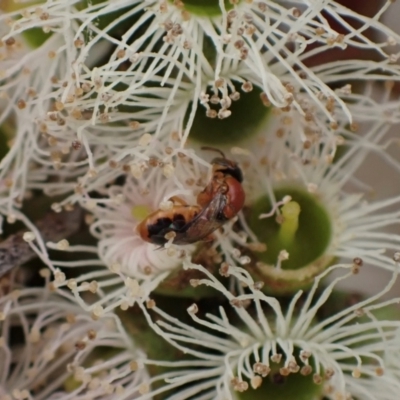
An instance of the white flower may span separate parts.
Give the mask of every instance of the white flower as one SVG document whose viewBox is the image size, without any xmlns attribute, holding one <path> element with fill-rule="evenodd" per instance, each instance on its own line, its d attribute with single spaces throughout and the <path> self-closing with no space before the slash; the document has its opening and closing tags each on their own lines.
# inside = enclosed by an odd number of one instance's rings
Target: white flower
<svg viewBox="0 0 400 400">
<path fill-rule="evenodd" d="M 13 125 L 12 120 L 15 121 L 15 129 L 10 135 L 9 150 L 0 163 L 0 180 L 6 182 L 10 194 L 8 207 L 10 213 L 15 201 L 19 205 L 24 199 L 28 184 L 26 180 L 43 181 L 49 176 L 32 167 L 32 163 L 40 159 L 45 159 L 50 164 L 51 153 L 40 149 L 42 141 L 41 136 L 46 133 L 46 127 L 40 124 L 39 118 L 46 114 L 50 106 L 53 83 L 51 78 L 61 73 L 60 67 L 64 62 L 62 55 L 56 55 L 53 50 L 61 45 L 60 36 L 54 35 L 41 46 L 35 49 L 31 48 L 22 37 L 10 37 L 1 49 L 0 64 L 0 79 L 2 90 L 0 102 L 0 120 L 4 127 Z M 30 170 L 29 179 L 27 176 Z"/>
<path fill-rule="evenodd" d="M 370 92 L 354 93 L 350 85 L 357 81 L 400 81 L 400 69 L 392 46 L 400 43 L 400 37 L 379 21 L 393 1 L 387 0 L 375 17 L 365 17 L 333 1 L 280 0 L 216 2 L 212 12 L 178 0 L 109 0 L 83 3 L 79 0 L 49 0 L 14 11 L 0 11 L 0 135 L 10 127 L 10 150 L 0 163 L 0 214 L 10 223 L 21 221 L 27 229 L 9 237 L 0 246 L 1 267 L 19 265 L 36 254 L 51 271 L 41 271 L 46 288 L 15 288 L 7 276 L 0 287 L 0 398 L 21 400 L 152 399 L 167 391 L 170 400 L 236 399 L 235 391 L 263 390 L 263 383 L 292 376 L 308 378 L 320 397 L 339 399 L 393 400 L 399 394 L 400 321 L 379 320 L 373 313 L 400 300 L 380 300 L 393 286 L 398 270 L 386 253 L 400 245 L 400 235 L 383 232 L 386 227 L 400 224 L 399 197 L 367 203 L 362 200 L 369 188 L 355 178 L 355 172 L 372 150 L 400 172 L 400 162 L 384 152 L 393 142 L 385 139 L 388 128 L 400 122 L 399 101 L 390 101 L 389 90 L 381 101 L 373 99 Z M 210 245 L 173 246 L 162 249 L 143 240 L 135 228 L 153 211 L 171 209 L 174 195 L 195 206 L 196 196 L 209 181 L 210 165 L 196 148 L 193 125 L 199 116 L 234 120 L 232 103 L 254 88 L 262 92 L 260 101 L 269 109 L 268 127 L 231 150 L 245 172 L 246 208 L 216 233 L 217 239 Z M 277 299 L 263 294 L 251 271 L 277 277 L 299 271 L 285 269 L 286 264 L 311 253 L 321 232 L 309 227 L 313 239 L 301 244 L 298 254 L 283 246 L 271 262 L 257 257 L 256 251 L 271 251 L 273 239 L 263 240 L 264 222 L 258 214 L 270 211 L 286 229 L 282 239 L 293 239 L 306 210 L 285 209 L 296 191 L 304 193 L 314 209 L 323 209 L 325 221 L 315 223 L 329 231 L 324 249 L 304 265 L 312 267 L 303 274 L 303 282 L 315 282 L 300 306 L 301 291 L 294 295 L 287 309 Z M 153 291 L 183 266 L 206 279 L 192 279 L 192 286 L 207 285 L 221 295 L 219 315 L 196 316 L 197 304 L 188 309 L 196 328 L 170 316 L 148 298 Z M 394 277 L 380 293 L 321 319 L 318 313 L 325 310 L 335 285 L 361 268 L 363 262 L 392 271 Z M 182 360 L 148 360 L 132 341 L 117 315 L 112 313 L 118 306 L 123 312 L 136 304 L 144 313 L 150 326 L 165 340 L 190 357 Z M 58 212 L 78 203 L 88 211 L 84 221 L 97 241 L 96 245 L 70 244 L 65 237 L 73 220 L 57 213 L 59 219 L 31 222 L 19 209 L 24 201 L 34 208 L 38 191 L 47 196 L 61 196 L 52 209 Z M 375 52 L 380 61 L 351 59 L 325 62 L 324 56 L 331 48 Z M 206 268 L 221 263 L 220 275 L 230 276 L 229 290 Z M 319 282 L 333 271 L 352 270 L 321 289 Z M 35 28 L 42 29 L 49 37 L 33 45 L 26 38 L 37 38 Z M 48 249 L 72 253 L 68 260 L 50 257 Z M 327 267 L 336 257 L 354 264 Z M 146 366 L 168 369 L 151 377 Z M 270 204 L 271 210 L 258 210 L 260 200 Z M 205 266 L 192 264 L 194 256 Z M 237 117 L 249 118 L 243 110 Z"/>
<path fill-rule="evenodd" d="M 160 249 L 159 245 L 145 242 L 137 230 L 138 224 L 154 211 L 163 210 L 167 213 L 174 205 L 172 198 L 176 196 L 187 200 L 189 204 L 196 204 L 191 188 L 195 189 L 194 184 L 197 177 L 189 163 L 187 156 L 183 161 L 178 157 L 166 163 L 153 157 L 150 161 L 131 165 L 131 172 L 125 176 L 125 181 L 122 186 L 111 186 L 106 192 L 107 198 L 89 200 L 85 203 L 96 219 L 90 228 L 94 236 L 99 240 L 98 247 L 100 257 L 108 266 L 116 263 L 121 266 L 121 271 L 134 278 L 144 278 L 155 275 L 164 271 L 171 271 L 181 265 L 183 256 L 187 253 L 191 254 L 196 247 L 193 245 Z M 132 174 L 137 174 L 135 179 Z"/>
<path fill-rule="evenodd" d="M 6 286 L 4 280 L 2 295 L 0 301 L 1 361 L 0 370 L 0 398 L 5 399 L 66 400 L 90 398 L 94 399 L 135 398 L 148 387 L 149 377 L 142 361 L 144 357 L 128 336 L 117 316 L 110 314 L 99 320 L 94 320 L 79 307 L 70 296 L 62 292 L 52 293 L 46 288 L 20 288 Z M 48 281 L 49 271 L 43 270 L 42 274 Z"/>
<path fill-rule="evenodd" d="M 362 398 L 370 400 L 391 399 L 393 394 L 400 389 L 400 383 L 394 378 L 399 372 L 389 359 L 389 353 L 398 354 L 400 349 L 398 339 L 400 321 L 380 320 L 373 313 L 388 305 L 398 303 L 399 299 L 377 302 L 394 285 L 397 275 L 397 269 L 384 289 L 370 298 L 359 302 L 322 319 L 317 315 L 329 299 L 337 283 L 359 270 L 357 264 L 333 266 L 316 278 L 310 291 L 299 304 L 302 291 L 294 295 L 285 311 L 276 298 L 265 296 L 260 290 L 261 285 L 253 280 L 243 268 L 231 267 L 225 269 L 222 274 L 234 276 L 248 289 L 248 293 L 236 296 L 226 289 L 220 281 L 201 266 L 187 263 L 187 267 L 202 271 L 207 278 L 192 281 L 195 286 L 203 284 L 214 288 L 228 300 L 237 316 L 231 318 L 231 312 L 224 307 L 219 307 L 219 316 L 207 313 L 205 319 L 197 316 L 198 307 L 194 303 L 187 311 L 198 327 L 190 326 L 168 315 L 158 306 L 151 307 L 162 319 L 154 323 L 144 308 L 149 324 L 167 341 L 182 351 L 195 357 L 192 368 L 188 367 L 166 382 L 171 388 L 179 384 L 188 386 L 171 398 L 214 399 L 236 399 L 234 392 L 262 390 L 263 381 L 280 381 L 293 374 L 300 374 L 305 378 L 312 374 L 314 385 L 311 380 L 303 389 L 311 391 L 318 398 L 323 395 L 330 399 Z M 350 270 L 320 291 L 320 282 L 330 271 L 337 270 Z M 272 385 L 274 394 L 279 397 L 280 387 Z"/>
<path fill-rule="evenodd" d="M 337 256 L 346 263 L 358 256 L 371 266 L 392 269 L 388 252 L 396 250 L 400 242 L 399 235 L 386 233 L 385 229 L 399 223 L 400 214 L 397 210 L 400 200 L 398 196 L 377 201 L 367 201 L 372 189 L 357 179 L 355 173 L 359 167 L 367 167 L 365 161 L 368 154 L 373 151 L 398 172 L 400 168 L 400 162 L 385 151 L 395 140 L 385 139 L 389 129 L 400 122 L 399 101 L 389 101 L 390 85 L 383 96 L 382 101 L 374 100 L 370 91 L 361 95 L 346 92 L 345 96 L 351 104 L 350 110 L 356 122 L 353 126 L 348 126 L 343 113 L 337 112 L 338 125 L 334 127 L 336 134 L 332 141 L 326 133 L 330 128 L 315 114 L 314 106 L 309 109 L 309 118 L 303 118 L 294 110 L 281 111 L 277 110 L 270 116 L 266 125 L 258 135 L 248 141 L 245 149 L 231 148 L 233 156 L 245 172 L 243 184 L 246 194 L 246 207 L 239 219 L 243 232 L 236 232 L 229 229 L 220 237 L 221 255 L 230 264 L 250 264 L 251 260 L 243 249 L 247 247 L 251 250 L 265 251 L 259 255 L 253 254 L 260 262 L 255 269 L 266 278 L 306 281 L 315 276 Z M 275 222 L 274 218 L 284 218 L 282 206 L 292 200 L 300 203 L 300 215 L 296 217 L 298 236 L 293 236 L 302 247 L 301 253 L 310 255 L 313 249 L 318 251 L 306 261 L 295 261 L 304 257 L 289 245 L 280 244 L 285 253 L 278 252 L 273 242 L 277 239 L 281 225 Z M 319 208 L 323 210 L 324 218 L 308 211 Z M 325 242 L 319 249 L 315 237 L 326 237 Z M 304 267 L 295 278 L 294 269 Z M 312 241 L 313 247 L 307 247 Z"/>
<path fill-rule="evenodd" d="M 141 139 L 149 133 L 166 144 L 173 135 L 183 149 L 200 102 L 209 117 L 228 117 L 231 102 L 240 96 L 231 82 L 239 82 L 245 92 L 256 86 L 264 90 L 263 101 L 307 117 L 310 110 L 317 116 L 316 127 L 330 121 L 332 127 L 353 119 L 345 92 L 332 90 L 327 84 L 362 79 L 386 80 L 389 73 L 394 81 L 399 79 L 399 67 L 388 62 L 393 58 L 386 46 L 399 41 L 399 37 L 379 22 L 378 17 L 390 6 L 388 1 L 375 19 L 362 16 L 334 2 L 327 5 L 321 1 L 311 7 L 302 1 L 296 3 L 297 8 L 283 2 L 241 2 L 229 10 L 220 3 L 212 16 L 200 15 L 180 3 L 170 4 L 164 1 L 118 1 L 91 5 L 81 10 L 77 2 L 48 2 L 0 15 L 0 21 L 7 22 L 2 31 L 5 50 L 0 64 L 4 77 L 4 95 L 10 99 L 1 110 L 1 119 L 9 118 L 15 112 L 19 122 L 11 150 L 0 165 L 0 178 L 6 179 L 14 200 L 21 204 L 27 189 L 41 189 L 50 195 L 64 194 L 73 189 L 78 193 L 73 199 L 110 183 L 115 175 L 109 163 L 128 164 L 148 159 L 150 150 L 140 148 Z M 379 62 L 353 60 L 308 67 L 307 59 L 320 54 L 332 47 L 373 49 L 386 59 Z M 355 29 L 345 21 L 349 18 L 386 35 L 388 42 L 376 43 L 364 36 L 363 29 Z M 29 48 L 23 37 L 34 28 L 41 28 L 50 36 L 35 48 Z M 325 12 L 346 28 L 348 34 L 338 34 L 321 15 Z M 112 30 L 132 19 L 132 24 L 119 39 L 115 37 Z M 108 16 L 118 12 L 122 13 L 117 20 L 108 24 Z M 331 137 L 334 130 L 324 128 L 320 133 Z M 210 104 L 218 103 L 219 111 L 211 110 Z M 99 63 L 102 53 L 108 57 L 105 62 Z M 30 72 L 24 74 L 25 64 L 29 64 Z M 212 43 L 210 56 L 208 42 Z"/>
<path fill-rule="evenodd" d="M 133 78 L 127 74 L 120 78 L 121 84 L 132 90 L 132 96 L 125 101 L 127 94 L 122 94 L 111 87 L 104 85 L 101 98 L 93 97 L 101 89 L 93 87 L 93 83 L 81 83 L 92 88 L 62 105 L 62 110 L 48 112 L 42 119 L 42 123 L 46 124 L 49 140 L 43 144 L 44 157 L 37 161 L 42 164 L 48 175 L 52 175 L 54 168 L 61 170 L 56 172 L 66 182 L 62 184 L 58 182 L 31 182 L 33 188 L 43 188 L 51 195 L 65 193 L 66 189 L 78 191 L 90 191 L 110 182 L 115 176 L 115 165 L 123 166 L 133 163 L 139 164 L 153 156 L 155 143 L 159 146 L 160 139 L 166 147 L 173 147 L 176 155 L 177 145 L 181 146 L 186 111 L 191 87 L 189 83 L 174 91 L 169 87 L 150 87 L 142 85 L 130 86 Z M 60 155 L 54 160 L 45 158 L 47 154 Z M 159 82 L 160 78 L 154 78 L 153 82 Z M 117 108 L 124 106 L 128 111 Z"/>
<path fill-rule="evenodd" d="M 149 135 L 150 143 L 142 144 L 142 149 L 137 149 L 138 154 L 142 154 L 142 162 L 118 163 L 114 161 L 105 177 L 99 176 L 95 182 L 89 181 L 88 192 L 83 190 L 68 197 L 60 204 L 53 204 L 53 208 L 58 212 L 64 207 L 69 208 L 71 203 L 78 201 L 89 212 L 84 218 L 91 232 L 98 241 L 96 245 L 73 245 L 55 235 L 44 235 L 35 225 L 24 219 L 21 213 L 16 213 L 35 235 L 35 242 L 30 242 L 29 246 L 51 270 L 54 275 L 54 285 L 58 287 L 68 286 L 84 309 L 100 316 L 119 306 L 125 310 L 136 302 L 146 300 L 151 292 L 172 272 L 180 269 L 184 257 L 191 255 L 197 249 L 197 245 L 176 246 L 172 243 L 164 248 L 148 242 L 141 237 L 137 229 L 139 223 L 158 210 L 164 211 L 167 216 L 175 201 L 183 201 L 190 205 L 196 205 L 196 195 L 203 189 L 208 178 L 209 164 L 201 159 L 191 150 L 168 147 L 152 142 L 153 138 Z M 47 248 L 74 253 L 72 261 L 59 260 L 57 256 L 50 259 Z M 66 269 L 79 268 L 80 274 L 69 280 L 70 274 Z M 88 299 L 84 294 L 88 291 L 100 296 Z M 96 267 L 92 272 L 84 272 L 86 267 Z M 117 181 L 115 185 L 108 185 L 108 181 Z M 150 146 L 149 156 L 144 154 L 148 151 L 146 146 Z M 68 218 L 68 212 L 63 212 L 64 217 Z"/>
<path fill-rule="evenodd" d="M 86 151 L 91 170 L 94 166 L 90 147 L 100 142 L 109 143 L 108 131 L 111 126 L 130 142 L 136 135 L 131 132 L 128 123 L 144 120 L 146 131 L 159 134 L 165 122 L 172 122 L 174 112 L 178 109 L 181 126 L 190 101 L 194 102 L 181 139 L 186 140 L 199 102 L 203 105 L 208 116 L 224 118 L 230 116 L 230 103 L 240 96 L 232 82 L 239 82 L 246 92 L 256 85 L 264 91 L 264 99 L 277 107 L 293 106 L 302 116 L 307 114 L 298 98 L 299 93 L 305 93 L 311 102 L 330 122 L 336 123 L 332 108 L 342 109 L 349 121 L 353 119 L 341 95 L 327 85 L 339 82 L 345 84 L 353 80 L 386 80 L 389 74 L 395 81 L 400 79 L 400 69 L 393 62 L 398 55 L 391 53 L 390 45 L 400 42 L 400 37 L 378 20 L 389 8 L 391 2 L 387 1 L 373 19 L 359 14 L 334 1 L 327 3 L 321 0 L 311 5 L 301 0 L 292 3 L 284 1 L 243 2 L 225 7 L 223 2 L 218 3 L 208 15 L 207 5 L 202 11 L 181 2 L 171 3 L 163 0 L 105 1 L 82 9 L 78 1 L 51 1 L 2 15 L 0 20 L 8 21 L 10 29 L 3 39 L 12 40 L 35 26 L 53 34 L 39 49 L 49 46 L 52 40 L 63 40 L 51 51 L 64 62 L 64 69 L 50 96 L 56 100 L 50 132 L 62 143 L 66 141 L 61 132 L 67 133 L 69 143 L 76 132 Z M 330 62 L 311 67 L 309 62 L 334 47 L 376 51 L 383 61 L 348 60 Z M 381 42 L 374 41 L 364 33 L 371 30 L 388 40 Z M 219 111 L 210 111 L 209 102 L 218 103 Z M 341 34 L 335 30 L 333 20 L 342 29 Z M 44 109 L 41 117 L 44 122 L 48 110 Z M 100 59 L 103 54 L 107 56 L 106 61 Z M 56 122 L 62 120 L 61 128 Z"/>
</svg>

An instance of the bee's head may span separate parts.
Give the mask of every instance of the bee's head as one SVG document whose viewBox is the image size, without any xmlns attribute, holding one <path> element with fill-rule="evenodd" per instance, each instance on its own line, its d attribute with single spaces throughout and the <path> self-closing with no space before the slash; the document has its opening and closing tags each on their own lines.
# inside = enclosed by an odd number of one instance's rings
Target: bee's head
<svg viewBox="0 0 400 400">
<path fill-rule="evenodd" d="M 222 158 L 218 157 L 213 159 L 212 162 L 215 171 L 217 171 L 221 172 L 225 174 L 229 174 L 239 182 L 241 183 L 243 180 L 243 174 L 237 163 L 233 161 L 226 158 Z"/>
</svg>

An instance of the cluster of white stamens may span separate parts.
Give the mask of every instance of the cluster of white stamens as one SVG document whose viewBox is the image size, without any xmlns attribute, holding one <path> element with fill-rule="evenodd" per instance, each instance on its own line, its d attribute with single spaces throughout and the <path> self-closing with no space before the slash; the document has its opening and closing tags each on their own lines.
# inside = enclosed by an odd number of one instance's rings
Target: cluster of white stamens
<svg viewBox="0 0 400 400">
<path fill-rule="evenodd" d="M 154 399 L 165 395 L 172 400 L 237 399 L 240 393 L 273 388 L 295 376 L 309 381 L 308 389 L 327 399 L 393 400 L 400 393 L 400 321 L 380 316 L 400 301 L 399 297 L 382 300 L 394 286 L 398 269 L 400 237 L 385 230 L 400 224 L 399 196 L 368 202 L 370 188 L 355 175 L 370 153 L 376 153 L 399 175 L 400 161 L 389 152 L 400 140 L 387 137 L 390 129 L 400 123 L 400 102 L 393 95 L 400 80 L 399 55 L 400 35 L 387 27 L 380 17 L 390 9 L 393 0 L 364 5 L 376 10 L 374 17 L 365 16 L 334 0 L 244 0 L 216 0 L 214 4 L 181 0 L 107 0 L 101 1 L 49 0 L 21 8 L 10 1 L 0 5 L 0 228 L 7 235 L 0 248 L 0 400 Z M 227 127 L 215 141 L 217 147 L 241 167 L 246 200 L 243 209 L 213 233 L 214 240 L 185 245 L 174 244 L 175 230 L 165 234 L 166 244 L 161 248 L 136 228 L 154 212 L 171 216 L 178 202 L 196 205 L 197 196 L 210 182 L 213 157 L 200 146 L 213 144 L 213 129 L 203 136 L 196 134 L 208 124 Z M 282 209 L 295 201 L 296 190 L 309 196 L 311 205 L 325 210 L 330 238 L 310 273 L 301 283 L 309 283 L 308 293 L 289 291 L 293 298 L 288 304 L 268 294 L 268 268 L 275 277 L 302 271 L 285 267 L 294 259 L 287 241 L 270 264 L 260 256 L 274 247 L 256 235 L 251 214 L 262 198 L 271 208 L 258 214 L 255 222 L 261 228 L 273 219 L 281 228 L 288 219 Z M 335 302 L 336 289 L 351 275 L 363 275 L 363 264 L 388 270 L 393 276 L 384 288 L 367 299 L 351 300 L 339 309 Z M 35 258 L 46 267 L 37 273 L 43 287 L 31 287 L 34 267 L 16 269 Z M 181 320 L 182 302 L 173 296 L 197 297 Z M 220 308 L 205 310 L 203 294 L 211 292 Z M 246 114 L 246 102 L 263 110 L 256 122 Z M 40 218 L 42 199 L 53 211 Z M 241 119 L 249 123 L 248 132 L 234 124 Z M 315 243 L 310 241 L 301 250 L 307 253 Z M 294 239 L 299 225 L 297 219 L 291 232 Z M 331 284 L 321 285 L 329 275 Z"/>
<path fill-rule="evenodd" d="M 197 317 L 198 307 L 194 303 L 187 311 L 199 328 L 190 326 L 171 317 L 153 303 L 150 309 L 163 318 L 155 324 L 144 307 L 150 325 L 167 341 L 185 353 L 189 353 L 198 359 L 192 363 L 205 368 L 193 372 L 183 371 L 181 376 L 169 381 L 170 385 L 178 382 L 182 385 L 195 379 L 203 384 L 180 392 L 181 397 L 191 393 L 200 396 L 210 389 L 215 398 L 235 399 L 234 391 L 241 392 L 259 388 L 264 379 L 269 380 L 275 374 L 283 379 L 292 374 L 300 374 L 305 377 L 312 374 L 314 385 L 321 385 L 320 392 L 333 399 L 359 396 L 365 393 L 364 383 L 371 389 L 376 384 L 368 398 L 377 399 L 380 393 L 386 399 L 388 394 L 400 389 L 399 382 L 392 377 L 399 372 L 394 368 L 385 368 L 391 349 L 398 348 L 396 343 L 400 322 L 379 320 L 373 314 L 384 307 L 398 303 L 399 299 L 375 303 L 392 288 L 397 276 L 397 269 L 384 289 L 370 299 L 360 302 L 322 320 L 318 316 L 318 312 L 329 299 L 335 286 L 341 281 L 352 275 L 360 262 L 356 259 L 353 264 L 333 266 L 316 278 L 310 291 L 300 306 L 296 306 L 302 295 L 302 291 L 295 294 L 286 312 L 275 298 L 264 295 L 259 286 L 244 269 L 230 266 L 224 269 L 224 276 L 234 276 L 249 292 L 235 297 L 220 281 L 201 266 L 187 262 L 186 268 L 197 269 L 207 276 L 192 283 L 196 285 L 208 285 L 223 294 L 233 307 L 240 321 L 239 326 L 230 324 L 229 312 L 220 307 L 220 316 L 208 314 L 206 319 Z M 321 279 L 334 270 L 351 270 L 337 278 L 317 295 Z M 380 378 L 389 386 L 384 389 L 379 382 Z M 209 333 L 203 332 L 202 327 L 207 328 Z"/>
</svg>

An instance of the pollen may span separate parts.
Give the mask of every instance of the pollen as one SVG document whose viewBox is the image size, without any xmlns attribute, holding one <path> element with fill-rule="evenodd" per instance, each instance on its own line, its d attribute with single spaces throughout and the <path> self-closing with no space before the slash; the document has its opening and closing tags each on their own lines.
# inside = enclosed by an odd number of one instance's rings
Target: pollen
<svg viewBox="0 0 400 400">
<path fill-rule="evenodd" d="M 29 340 L 31 343 L 35 343 L 39 342 L 41 336 L 40 333 L 39 329 L 35 327 L 33 327 L 30 332 L 29 335 Z"/>
<path fill-rule="evenodd" d="M 335 372 L 332 368 L 327 368 L 325 371 L 325 379 L 328 380 L 332 378 L 334 376 Z"/>
<path fill-rule="evenodd" d="M 70 313 L 69 312 L 66 316 L 66 319 L 69 324 L 75 324 L 76 322 L 76 316 L 74 314 Z"/>
<path fill-rule="evenodd" d="M 55 281 L 57 284 L 61 284 L 65 282 L 66 278 L 66 277 L 65 273 L 59 270 L 56 270 L 54 274 Z"/>
<path fill-rule="evenodd" d="M 146 146 L 152 142 L 153 136 L 149 133 L 144 133 L 139 140 L 138 144 L 141 146 Z"/>
<path fill-rule="evenodd" d="M 80 340 L 75 343 L 75 346 L 78 351 L 81 351 L 85 349 L 86 347 L 86 343 L 84 341 Z"/>
<path fill-rule="evenodd" d="M 99 286 L 98 282 L 94 280 L 95 281 L 91 281 L 89 285 L 89 291 L 94 294 L 96 293 L 99 287 Z"/>
<path fill-rule="evenodd" d="M 251 387 L 254 389 L 256 389 L 260 387 L 262 383 L 262 378 L 259 376 L 254 376 L 253 378 L 252 376 L 250 383 L 251 383 Z"/>
<path fill-rule="evenodd" d="M 352 371 L 352 376 L 355 378 L 359 378 L 361 377 L 361 373 L 360 369 L 357 368 Z"/>
<path fill-rule="evenodd" d="M 224 119 L 229 117 L 230 115 L 231 117 L 232 112 L 230 110 L 224 109 L 220 109 L 218 112 L 218 118 L 220 119 Z"/>
<path fill-rule="evenodd" d="M 134 372 L 138 370 L 139 369 L 139 365 L 137 361 L 132 361 L 129 363 L 129 367 L 132 372 Z"/>
<path fill-rule="evenodd" d="M 218 112 L 216 110 L 212 109 L 208 109 L 206 112 L 206 117 L 214 119 L 215 118 L 218 116 Z"/>
<path fill-rule="evenodd" d="M 275 363 L 280 363 L 280 362 L 282 358 L 282 354 L 278 353 L 274 354 L 271 357 L 271 361 Z"/>
<path fill-rule="evenodd" d="M 121 270 L 121 266 L 120 263 L 116 262 L 113 262 L 110 267 L 110 269 L 113 273 L 118 274 L 119 274 Z"/>
<path fill-rule="evenodd" d="M 145 394 L 149 392 L 150 388 L 148 384 L 146 383 L 142 383 L 139 387 L 139 393 L 141 394 Z"/>
<path fill-rule="evenodd" d="M 198 307 L 195 303 L 193 304 L 189 307 L 188 308 L 187 310 L 189 314 L 197 314 L 199 310 L 198 311 Z"/>
<path fill-rule="evenodd" d="M 247 81 L 243 83 L 241 89 L 245 92 L 251 92 L 253 89 L 253 84 L 249 81 Z"/>
<path fill-rule="evenodd" d="M 228 277 L 230 276 L 229 272 L 229 268 L 230 268 L 229 264 L 225 262 L 224 261 L 221 265 L 220 270 L 219 268 L 219 273 L 221 276 Z"/>
<path fill-rule="evenodd" d="M 97 304 L 93 309 L 93 315 L 98 318 L 103 316 L 104 314 L 104 309 L 101 305 Z"/>
<path fill-rule="evenodd" d="M 248 384 L 246 381 L 243 381 L 236 377 L 231 380 L 231 383 L 234 390 L 240 392 L 244 392 L 247 390 L 248 390 L 249 385 Z"/>
<path fill-rule="evenodd" d="M 69 248 L 69 244 L 68 240 L 64 239 L 60 240 L 56 245 L 56 248 L 59 250 L 67 250 Z"/>
<path fill-rule="evenodd" d="M 300 372 L 301 375 L 306 376 L 310 375 L 312 372 L 312 367 L 309 365 L 305 365 L 301 367 Z"/>
<path fill-rule="evenodd" d="M 125 281 L 125 285 L 133 291 L 138 292 L 140 287 L 138 281 L 129 277 L 127 277 Z"/>
<path fill-rule="evenodd" d="M 143 170 L 140 165 L 136 164 L 131 164 L 130 167 L 130 171 L 133 177 L 137 178 L 135 179 L 139 179 L 141 178 L 143 174 Z"/>
<path fill-rule="evenodd" d="M 30 242 L 34 241 L 35 239 L 36 238 L 34 233 L 29 231 L 23 234 L 23 240 L 29 243 Z"/>
<path fill-rule="evenodd" d="M 284 261 L 289 259 L 289 253 L 285 250 L 281 250 L 278 256 L 278 260 L 280 261 Z"/>
<path fill-rule="evenodd" d="M 290 374 L 290 370 L 286 367 L 283 367 L 279 369 L 279 371 L 280 375 L 284 376 L 288 376 Z"/>
<path fill-rule="evenodd" d="M 322 376 L 318 374 L 314 374 L 313 377 L 313 381 L 316 385 L 320 385 L 323 381 L 322 377 L 320 377 Z"/>
<path fill-rule="evenodd" d="M 245 265 L 250 264 L 251 260 L 249 256 L 244 256 L 240 257 L 239 261 L 241 265 Z"/>
<path fill-rule="evenodd" d="M 26 108 L 26 103 L 23 99 L 19 99 L 17 102 L 17 107 L 22 110 L 22 109 Z"/>
<path fill-rule="evenodd" d="M 269 366 L 265 364 L 261 363 L 258 362 L 253 365 L 253 372 L 254 372 L 262 376 L 262 377 L 266 377 L 270 372 L 271 370 Z"/>
</svg>

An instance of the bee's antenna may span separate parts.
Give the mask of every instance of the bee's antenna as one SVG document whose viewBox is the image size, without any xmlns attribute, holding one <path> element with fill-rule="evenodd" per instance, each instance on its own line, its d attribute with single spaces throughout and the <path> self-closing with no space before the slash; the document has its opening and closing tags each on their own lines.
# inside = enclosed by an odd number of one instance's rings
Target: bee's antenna
<svg viewBox="0 0 400 400">
<path fill-rule="evenodd" d="M 220 150 L 216 148 L 207 146 L 203 146 L 202 145 L 201 150 L 208 150 L 213 151 L 219 153 L 225 160 L 226 158 L 226 157 L 224 153 Z"/>
</svg>

